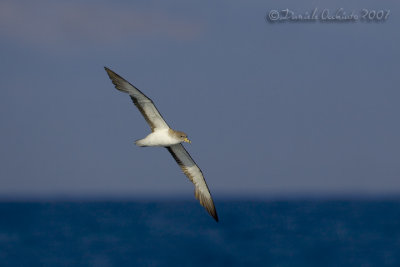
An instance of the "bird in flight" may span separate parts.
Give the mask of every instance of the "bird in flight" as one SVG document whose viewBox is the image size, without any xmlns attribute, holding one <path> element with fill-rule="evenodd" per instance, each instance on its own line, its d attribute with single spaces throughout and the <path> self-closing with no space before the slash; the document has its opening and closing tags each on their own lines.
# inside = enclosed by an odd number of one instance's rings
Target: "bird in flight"
<svg viewBox="0 0 400 267">
<path fill-rule="evenodd" d="M 150 98 L 149 98 L 133 85 L 111 70 L 109 68 L 105 67 L 107 73 L 112 82 L 118 90 L 129 94 L 134 104 L 139 110 L 149 125 L 152 132 L 144 138 L 136 141 L 135 144 L 142 147 L 153 146 L 165 147 L 170 153 L 184 173 L 195 186 L 195 197 L 213 218 L 218 222 L 218 218 L 216 210 L 209 190 L 201 170 L 196 164 L 184 147 L 181 143 L 183 142 L 192 143 L 184 132 L 174 130 L 170 128 L 163 118 Z"/>
</svg>

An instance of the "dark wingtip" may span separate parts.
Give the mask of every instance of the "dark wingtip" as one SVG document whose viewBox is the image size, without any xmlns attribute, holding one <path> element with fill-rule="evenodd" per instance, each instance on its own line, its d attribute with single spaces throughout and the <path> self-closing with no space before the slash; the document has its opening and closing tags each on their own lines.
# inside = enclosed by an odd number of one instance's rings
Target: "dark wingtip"
<svg viewBox="0 0 400 267">
<path fill-rule="evenodd" d="M 214 206 L 212 210 L 209 210 L 209 214 L 214 218 L 217 223 L 219 220 L 215 207 Z"/>
<path fill-rule="evenodd" d="M 114 73 L 112 70 L 105 66 L 104 67 L 105 71 L 106 71 L 110 78 L 111 78 L 111 77 Z"/>
<path fill-rule="evenodd" d="M 217 214 L 214 214 L 216 215 L 212 217 L 214 218 L 216 222 L 219 222 L 219 219 Z"/>
</svg>

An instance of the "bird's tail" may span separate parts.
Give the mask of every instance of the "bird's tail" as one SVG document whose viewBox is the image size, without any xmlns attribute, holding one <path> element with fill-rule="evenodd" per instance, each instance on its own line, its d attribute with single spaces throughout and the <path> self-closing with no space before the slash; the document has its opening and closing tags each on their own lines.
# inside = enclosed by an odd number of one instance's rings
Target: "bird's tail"
<svg viewBox="0 0 400 267">
<path fill-rule="evenodd" d="M 140 139 L 135 141 L 135 145 L 142 147 L 148 146 L 144 144 L 143 139 Z"/>
</svg>

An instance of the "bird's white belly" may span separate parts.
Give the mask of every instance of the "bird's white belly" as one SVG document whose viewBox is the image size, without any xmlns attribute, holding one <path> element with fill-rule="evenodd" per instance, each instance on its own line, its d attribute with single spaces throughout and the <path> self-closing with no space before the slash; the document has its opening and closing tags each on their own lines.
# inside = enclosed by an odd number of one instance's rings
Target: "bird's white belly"
<svg viewBox="0 0 400 267">
<path fill-rule="evenodd" d="M 180 141 L 176 139 L 171 137 L 168 132 L 168 129 L 164 129 L 160 130 L 156 130 L 156 131 L 151 133 L 146 137 L 137 141 L 136 140 L 136 145 L 141 146 L 169 146 L 180 143 Z"/>
</svg>

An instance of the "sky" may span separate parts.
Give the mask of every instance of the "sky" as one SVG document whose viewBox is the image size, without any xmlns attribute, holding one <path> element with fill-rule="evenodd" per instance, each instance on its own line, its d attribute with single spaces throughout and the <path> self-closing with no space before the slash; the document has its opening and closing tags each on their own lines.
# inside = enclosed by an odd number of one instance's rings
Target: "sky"
<svg viewBox="0 0 400 267">
<path fill-rule="evenodd" d="M 180 197 L 192 199 L 193 187 L 165 148 L 137 148 L 133 142 L 148 135 L 150 129 L 128 96 L 114 89 L 103 67 L 107 66 L 135 85 L 154 101 L 163 116 L 172 128 L 186 132 L 193 143 L 184 145 L 202 170 L 214 198 L 231 197 L 255 197 L 259 198 L 303 196 L 383 196 L 400 194 L 400 91 L 400 33 L 400 3 L 396 1 L 278 1 L 57 1 L 49 0 L 29 1 L 1 0 L 0 7 L 0 198 L 127 197 Z M 364 10 L 390 10 L 389 16 L 385 21 L 327 22 L 292 22 L 270 23 L 265 18 L 269 11 L 287 9 L 300 13 L 310 12 L 315 8 L 335 11 L 339 8 L 358 14 Z"/>
</svg>

